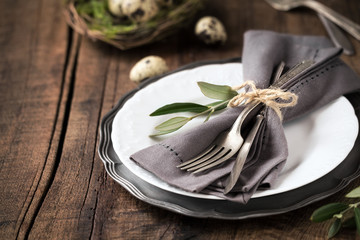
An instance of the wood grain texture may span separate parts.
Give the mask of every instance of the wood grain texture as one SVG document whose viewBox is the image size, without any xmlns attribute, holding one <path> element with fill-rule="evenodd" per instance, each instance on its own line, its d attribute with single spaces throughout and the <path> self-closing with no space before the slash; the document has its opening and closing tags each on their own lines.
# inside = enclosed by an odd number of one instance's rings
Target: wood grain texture
<svg viewBox="0 0 360 240">
<path fill-rule="evenodd" d="M 19 1 L 0 0 L 0 45 L 1 49 L 0 68 L 0 145 L 0 239 L 199 239 L 325 239 L 329 223 L 314 224 L 309 221 L 310 214 L 318 207 L 329 202 L 342 201 L 346 192 L 360 184 L 359 178 L 338 194 L 306 207 L 288 213 L 275 216 L 237 221 L 229 221 L 210 219 L 198 219 L 184 216 L 149 205 L 135 198 L 107 175 L 97 152 L 100 120 L 116 103 L 121 96 L 137 86 L 128 79 L 129 71 L 136 62 L 147 55 L 158 55 L 165 58 L 171 70 L 194 61 L 223 59 L 241 56 L 244 31 L 251 29 L 264 29 L 287 33 L 313 35 L 326 35 L 325 30 L 314 13 L 305 9 L 299 9 L 286 13 L 273 10 L 265 1 L 238 0 L 208 0 L 205 9 L 198 15 L 215 15 L 225 24 L 228 34 L 228 41 L 224 46 L 215 48 L 206 46 L 196 39 L 192 27 L 168 39 L 151 45 L 125 51 L 121 51 L 104 43 L 91 41 L 70 31 L 62 19 L 60 1 L 23 0 Z M 323 2 L 360 24 L 360 2 L 356 0 L 323 0 Z M 351 57 L 342 57 L 356 72 L 360 74 L 360 43 L 351 38 L 358 55 Z M 337 239 L 357 239 L 356 231 L 342 230 Z"/>
<path fill-rule="evenodd" d="M 22 1 L 21 3 L 13 1 L 1 1 L 0 8 L 2 12 L 0 23 L 0 44 L 1 48 L 0 69 L 0 129 L 1 133 L 0 142 L 0 193 L 0 236 L 4 239 L 22 238 L 34 219 L 46 186 L 52 173 L 51 168 L 55 162 L 55 157 L 50 152 L 51 147 L 59 145 L 59 133 L 55 126 L 62 120 L 60 111 L 62 94 L 65 87 L 63 79 L 67 50 L 67 28 L 62 18 L 62 13 L 57 11 L 62 5 L 57 1 Z"/>
</svg>

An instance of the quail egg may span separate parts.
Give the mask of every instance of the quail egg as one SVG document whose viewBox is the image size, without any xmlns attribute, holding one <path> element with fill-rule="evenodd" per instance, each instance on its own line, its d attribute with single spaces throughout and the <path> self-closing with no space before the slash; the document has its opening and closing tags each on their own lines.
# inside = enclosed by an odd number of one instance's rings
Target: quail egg
<svg viewBox="0 0 360 240">
<path fill-rule="evenodd" d="M 223 44 L 227 41 L 227 36 L 226 31 L 222 23 L 216 18 L 212 16 L 208 16 L 201 18 L 197 23 L 195 29 L 195 33 L 198 37 L 201 40 L 207 44 L 212 45 L 219 44 Z"/>
<path fill-rule="evenodd" d="M 164 59 L 158 56 L 148 56 L 142 59 L 134 65 L 130 72 L 130 80 L 135 82 L 139 82 L 147 78 L 159 75 L 164 73 L 168 71 L 168 67 Z"/>
<path fill-rule="evenodd" d="M 122 10 L 122 6 L 121 5 L 123 1 L 124 0 L 108 0 L 108 6 L 109 10 L 114 16 L 121 17 L 125 16 Z"/>
<path fill-rule="evenodd" d="M 121 6 L 123 13 L 127 16 L 132 20 L 139 23 L 141 22 L 145 22 L 152 18 L 158 13 L 159 9 L 157 5 L 155 0 L 123 0 Z"/>
</svg>

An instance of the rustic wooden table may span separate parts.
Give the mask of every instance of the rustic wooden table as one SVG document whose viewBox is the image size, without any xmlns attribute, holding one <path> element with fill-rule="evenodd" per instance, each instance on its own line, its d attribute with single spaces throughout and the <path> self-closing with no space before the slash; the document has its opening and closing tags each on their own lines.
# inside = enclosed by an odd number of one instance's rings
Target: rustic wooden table
<svg viewBox="0 0 360 240">
<path fill-rule="evenodd" d="M 309 221 L 309 217 L 314 209 L 327 202 L 341 201 L 346 192 L 360 184 L 360 180 L 356 180 L 344 190 L 324 200 L 285 214 L 262 218 L 234 221 L 210 219 L 198 219 L 184 216 L 155 207 L 138 200 L 108 176 L 97 153 L 99 134 L 99 124 L 102 118 L 114 105 L 122 95 L 137 86 L 128 79 L 129 70 L 140 58 L 152 54 L 164 57 L 171 69 L 196 61 L 222 59 L 241 56 L 244 31 L 251 29 L 265 29 L 288 33 L 299 34 L 326 35 L 325 30 L 314 12 L 302 9 L 287 13 L 275 11 L 265 1 L 241 0 L 208 1 L 204 14 L 217 16 L 226 26 L 229 38 L 225 46 L 217 48 L 210 48 L 197 41 L 190 29 L 172 37 L 166 41 L 126 51 L 122 51 L 101 42 L 94 42 L 73 32 L 64 22 L 61 0 L 47 1 L 38 0 L 26 1 L 1 0 L 0 5 L 1 12 L 0 29 L 0 178 L 0 239 L 88 239 L 309 239 L 324 239 L 327 233 L 328 223 L 314 224 Z M 328 5 L 360 24 L 360 0 L 322 0 Z M 358 55 L 341 58 L 360 74 L 360 43 L 351 38 Z M 353 230 L 343 230 L 337 239 L 359 238 Z"/>
</svg>

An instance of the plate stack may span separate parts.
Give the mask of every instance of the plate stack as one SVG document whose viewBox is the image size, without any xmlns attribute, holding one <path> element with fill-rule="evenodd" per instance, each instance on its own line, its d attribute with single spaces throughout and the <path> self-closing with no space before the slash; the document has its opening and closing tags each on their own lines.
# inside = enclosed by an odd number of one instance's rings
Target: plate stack
<svg viewBox="0 0 360 240">
<path fill-rule="evenodd" d="M 341 97 L 325 106 L 299 119 L 289 122 L 284 125 L 285 132 L 288 143 L 289 156 L 284 169 L 277 179 L 276 184 L 269 189 L 257 191 L 247 204 L 241 204 L 202 193 L 193 193 L 171 186 L 154 175 L 136 164 L 129 158 L 131 154 L 151 145 L 156 144 L 162 140 L 148 137 L 153 133 L 154 126 L 167 119 L 160 117 L 154 118 L 148 116 L 151 112 L 167 103 L 180 102 L 194 102 L 207 104 L 206 99 L 201 98 L 201 94 L 197 86 L 196 81 L 204 81 L 215 84 L 230 85 L 237 85 L 243 81 L 241 60 L 237 58 L 232 60 L 193 63 L 168 74 L 146 80 L 139 88 L 123 96 L 118 103 L 103 119 L 100 129 L 101 134 L 99 148 L 99 154 L 109 175 L 133 195 L 143 201 L 182 214 L 195 217 L 206 217 L 224 219 L 239 219 L 284 213 L 304 206 L 333 194 L 345 187 L 351 181 L 360 175 L 359 153 L 355 151 L 358 140 L 359 126 L 359 120 L 354 110 L 359 105 L 359 101 L 352 101 L 357 95 Z M 188 131 L 202 123 L 204 119 L 198 118 L 179 131 Z"/>
</svg>

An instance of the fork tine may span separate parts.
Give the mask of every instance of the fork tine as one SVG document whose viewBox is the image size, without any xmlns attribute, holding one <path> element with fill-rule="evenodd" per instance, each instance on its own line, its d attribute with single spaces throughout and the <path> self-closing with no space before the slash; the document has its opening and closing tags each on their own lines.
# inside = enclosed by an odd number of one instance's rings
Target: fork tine
<svg viewBox="0 0 360 240">
<path fill-rule="evenodd" d="M 222 147 L 220 146 L 215 145 L 212 149 L 205 154 L 204 155 L 203 153 L 201 157 L 197 157 L 193 162 L 188 164 L 183 167 L 179 168 L 182 170 L 186 170 L 204 162 L 218 154 L 218 153 L 222 151 Z"/>
<path fill-rule="evenodd" d="M 192 163 L 193 162 L 201 158 L 207 154 L 211 151 L 216 147 L 216 145 L 212 145 L 210 146 L 201 153 L 195 157 L 189 160 L 178 165 L 177 168 L 180 168 Z"/>
<path fill-rule="evenodd" d="M 194 173 L 198 173 L 208 169 L 216 166 L 226 161 L 234 155 L 229 153 L 232 151 L 228 151 L 227 154 L 223 155 L 222 157 L 217 159 L 211 163 L 201 168 L 196 170 L 195 172 L 194 170 Z"/>
<path fill-rule="evenodd" d="M 212 158 L 207 160 L 207 161 L 200 164 L 187 170 L 188 171 L 193 171 L 201 169 L 204 169 L 205 171 L 205 167 L 212 165 L 212 164 L 220 159 L 222 159 L 228 155 L 231 151 L 231 149 L 226 149 L 222 148 L 221 150 L 222 150 L 221 152 Z M 198 172 L 200 171 L 195 171 Z"/>
</svg>

